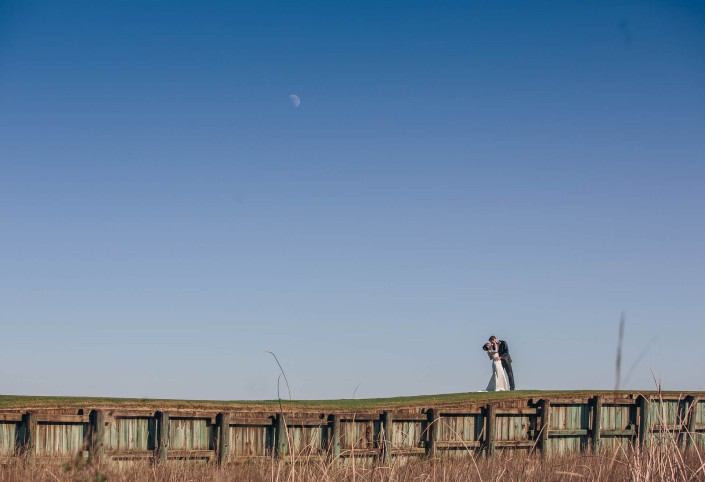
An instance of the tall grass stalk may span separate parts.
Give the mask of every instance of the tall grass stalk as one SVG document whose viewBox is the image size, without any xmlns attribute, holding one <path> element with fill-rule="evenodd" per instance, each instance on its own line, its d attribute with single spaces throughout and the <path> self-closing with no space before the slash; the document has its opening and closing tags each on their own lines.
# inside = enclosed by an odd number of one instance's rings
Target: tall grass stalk
<svg viewBox="0 0 705 482">
<path fill-rule="evenodd" d="M 429 481 L 499 481 L 516 482 L 581 481 L 601 482 L 622 481 L 646 482 L 659 481 L 705 481 L 705 468 L 702 449 L 684 450 L 677 437 L 657 431 L 645 447 L 624 448 L 620 447 L 595 454 L 589 453 L 553 455 L 545 459 L 536 454 L 521 454 L 517 452 L 499 452 L 493 457 L 478 456 L 442 457 L 435 460 L 406 461 L 394 458 L 386 465 L 354 463 L 348 457 L 329 461 L 325 457 L 295 456 L 267 461 L 237 463 L 220 468 L 212 464 L 176 460 L 161 463 L 135 462 L 94 467 L 77 463 L 37 463 L 30 465 L 13 459 L 0 467 L 0 481 L 113 481 L 117 482 L 140 481 L 168 482 L 195 481 L 223 482 L 227 481 L 314 482 L 343 481 L 397 481 L 404 482 Z"/>
</svg>

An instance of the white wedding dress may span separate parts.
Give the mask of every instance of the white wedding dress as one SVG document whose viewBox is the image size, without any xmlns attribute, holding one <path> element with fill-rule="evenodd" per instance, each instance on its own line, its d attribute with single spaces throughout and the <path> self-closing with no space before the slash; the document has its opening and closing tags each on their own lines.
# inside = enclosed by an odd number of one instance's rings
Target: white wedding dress
<svg viewBox="0 0 705 482">
<path fill-rule="evenodd" d="M 508 377 L 497 352 L 493 350 L 489 350 L 487 353 L 492 362 L 492 376 L 486 389 L 486 391 L 509 391 L 509 386 Z"/>
</svg>

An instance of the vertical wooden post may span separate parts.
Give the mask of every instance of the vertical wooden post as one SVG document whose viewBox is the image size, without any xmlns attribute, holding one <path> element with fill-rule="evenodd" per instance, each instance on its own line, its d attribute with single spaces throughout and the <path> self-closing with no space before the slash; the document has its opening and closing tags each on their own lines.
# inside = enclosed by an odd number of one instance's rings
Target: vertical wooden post
<svg viewBox="0 0 705 482">
<path fill-rule="evenodd" d="M 335 414 L 331 416 L 330 422 L 331 444 L 330 454 L 332 460 L 337 460 L 340 456 L 340 446 L 341 430 L 340 419 L 339 415 Z"/>
<path fill-rule="evenodd" d="M 159 461 L 166 461 L 168 456 L 169 434 L 169 416 L 167 412 L 156 412 L 157 422 L 157 456 Z"/>
<path fill-rule="evenodd" d="M 280 412 L 276 417 L 275 424 L 276 422 L 275 433 L 275 450 L 274 452 L 276 457 L 284 457 L 286 453 L 287 449 L 287 438 L 286 421 L 284 415 Z"/>
<path fill-rule="evenodd" d="M 495 450 L 495 408 L 493 403 L 489 403 L 485 410 L 485 425 L 486 435 L 485 442 L 487 453 L 490 456 L 494 454 Z"/>
<path fill-rule="evenodd" d="M 437 444 L 440 428 L 440 412 L 436 409 L 429 409 L 427 412 L 427 434 L 426 453 L 429 458 L 435 459 L 437 456 Z"/>
<path fill-rule="evenodd" d="M 651 426 L 649 413 L 650 403 L 646 396 L 641 395 L 638 402 L 639 410 L 639 432 L 638 430 L 639 444 L 642 447 L 646 447 L 649 445 L 651 436 Z"/>
<path fill-rule="evenodd" d="M 393 446 L 392 447 L 393 425 L 393 416 L 391 412 L 385 411 L 382 415 L 383 438 L 381 442 L 382 456 L 384 463 L 391 463 Z"/>
<path fill-rule="evenodd" d="M 550 430 L 550 415 L 551 405 L 549 400 L 544 399 L 539 402 L 540 410 L 540 418 L 539 445 L 542 455 L 546 456 L 550 454 L 549 434 Z"/>
<path fill-rule="evenodd" d="M 690 404 L 691 404 L 692 396 L 686 396 L 679 400 L 677 409 L 676 422 L 678 426 L 677 439 L 677 444 L 683 449 L 685 449 L 687 437 L 687 420 Z"/>
<path fill-rule="evenodd" d="M 218 429 L 218 444 L 217 461 L 218 465 L 222 466 L 228 463 L 230 452 L 230 413 L 219 413 L 217 416 L 216 421 Z"/>
<path fill-rule="evenodd" d="M 687 427 L 685 437 L 685 445 L 686 449 L 692 448 L 696 432 L 697 410 L 699 401 L 700 401 L 699 397 L 695 397 L 691 396 L 690 399 L 689 408 L 687 414 Z"/>
<path fill-rule="evenodd" d="M 601 422 L 602 402 L 602 398 L 600 395 L 596 395 L 592 401 L 592 414 L 593 418 L 592 431 L 593 450 L 596 454 L 599 452 L 601 443 Z"/>
<path fill-rule="evenodd" d="M 33 462 L 36 454 L 36 447 L 38 434 L 37 425 L 37 417 L 35 413 L 29 410 L 23 417 L 25 438 L 24 439 L 24 448 L 26 457 L 28 462 Z"/>
<path fill-rule="evenodd" d="M 105 458 L 104 444 L 105 428 L 106 424 L 105 419 L 105 414 L 103 410 L 92 410 L 90 413 L 90 430 L 91 435 L 89 441 L 89 445 L 88 449 L 89 453 L 89 464 L 104 464 Z"/>
</svg>

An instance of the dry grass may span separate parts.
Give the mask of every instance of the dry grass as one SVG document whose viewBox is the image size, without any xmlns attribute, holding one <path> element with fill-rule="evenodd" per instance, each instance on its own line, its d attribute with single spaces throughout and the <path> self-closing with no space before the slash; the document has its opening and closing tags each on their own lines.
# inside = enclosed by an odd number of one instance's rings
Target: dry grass
<svg viewBox="0 0 705 482">
<path fill-rule="evenodd" d="M 0 468 L 0 481 L 113 481 L 117 482 L 138 481 L 172 482 L 193 481 L 278 481 L 324 482 L 341 480 L 350 481 L 505 481 L 509 482 L 580 481 L 608 482 L 625 480 L 642 482 L 661 481 L 705 481 L 705 465 L 702 450 L 686 450 L 674 439 L 656 440 L 645 449 L 605 451 L 599 454 L 575 454 L 543 458 L 539 455 L 521 455 L 517 453 L 500 453 L 491 458 L 467 452 L 463 458 L 448 458 L 401 463 L 395 460 L 389 465 L 374 465 L 352 464 L 343 460 L 303 459 L 271 460 L 233 465 L 221 468 L 208 464 L 200 464 L 184 461 L 170 461 L 166 463 L 132 462 L 121 467 L 114 464 L 101 467 L 90 467 L 79 462 L 64 464 L 57 463 L 28 465 L 18 460 Z"/>
</svg>

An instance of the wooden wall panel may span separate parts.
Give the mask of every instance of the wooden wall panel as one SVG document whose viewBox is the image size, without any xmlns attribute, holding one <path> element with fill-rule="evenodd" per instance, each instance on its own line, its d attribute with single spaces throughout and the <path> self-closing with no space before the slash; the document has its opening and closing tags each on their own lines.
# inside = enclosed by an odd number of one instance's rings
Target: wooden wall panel
<svg viewBox="0 0 705 482">
<path fill-rule="evenodd" d="M 701 448 L 705 448 L 705 400 L 701 400 L 695 408 L 695 422 L 696 426 L 701 428 L 691 435 L 693 436 L 694 446 Z"/>
<path fill-rule="evenodd" d="M 84 438 L 86 433 L 87 427 L 87 423 L 74 424 L 76 423 L 37 423 L 37 435 L 35 445 L 35 454 L 39 456 L 48 456 L 73 457 L 85 450 Z"/>
<path fill-rule="evenodd" d="M 495 441 L 526 441 L 530 439 L 530 434 L 529 434 L 531 423 L 530 417 L 528 416 L 498 415 L 495 420 Z"/>
<path fill-rule="evenodd" d="M 679 400 L 665 400 L 661 401 L 652 399 L 651 403 L 649 405 L 649 414 L 652 428 L 656 428 L 663 425 L 672 426 L 678 423 L 678 414 Z"/>
<path fill-rule="evenodd" d="M 300 455 L 304 456 L 311 455 L 320 454 L 324 452 L 326 448 L 327 438 L 327 426 L 287 426 L 287 455 L 293 454 L 298 456 Z"/>
<path fill-rule="evenodd" d="M 20 422 L 0 422 L 0 458 L 9 457 L 15 455 L 17 438 L 19 432 Z"/>
<path fill-rule="evenodd" d="M 341 434 L 340 443 L 341 451 L 348 451 L 352 449 L 359 450 L 369 450 L 377 448 L 377 440 L 380 430 L 380 421 L 341 421 Z"/>
<path fill-rule="evenodd" d="M 213 450 L 213 430 L 212 425 L 209 419 L 199 418 L 179 418 L 173 417 L 169 419 L 169 450 Z"/>
<path fill-rule="evenodd" d="M 482 437 L 484 426 L 483 416 L 479 415 L 463 415 L 459 416 L 443 415 L 440 421 L 439 434 L 439 441 L 461 441 L 472 442 L 479 441 Z"/>
<path fill-rule="evenodd" d="M 394 421 L 392 429 L 392 445 L 395 450 L 415 449 L 424 447 L 425 432 L 427 423 L 418 421 Z"/>
<path fill-rule="evenodd" d="M 590 414 L 590 408 L 589 404 L 574 404 L 568 405 L 556 404 L 552 404 L 550 412 L 550 429 L 548 442 L 551 454 L 563 454 L 580 451 L 586 448 L 588 443 L 588 438 L 587 433 L 584 435 L 563 435 L 555 434 L 556 431 L 566 431 L 589 430 Z"/>
<path fill-rule="evenodd" d="M 623 435 L 619 436 L 609 435 L 609 431 L 634 429 L 637 424 L 637 409 L 636 405 L 617 405 L 603 404 L 601 412 L 601 429 L 603 433 L 601 439 L 602 450 L 612 451 L 619 447 L 626 450 L 634 440 L 635 435 Z"/>
<path fill-rule="evenodd" d="M 273 438 L 273 430 L 272 426 L 231 426 L 230 431 L 230 460 L 246 458 L 251 458 L 268 456 L 272 456 Z"/>
<path fill-rule="evenodd" d="M 138 451 L 155 450 L 156 444 L 156 421 L 154 418 L 138 417 L 119 417 L 112 420 L 108 431 L 109 447 L 115 450 L 124 451 Z"/>
</svg>

